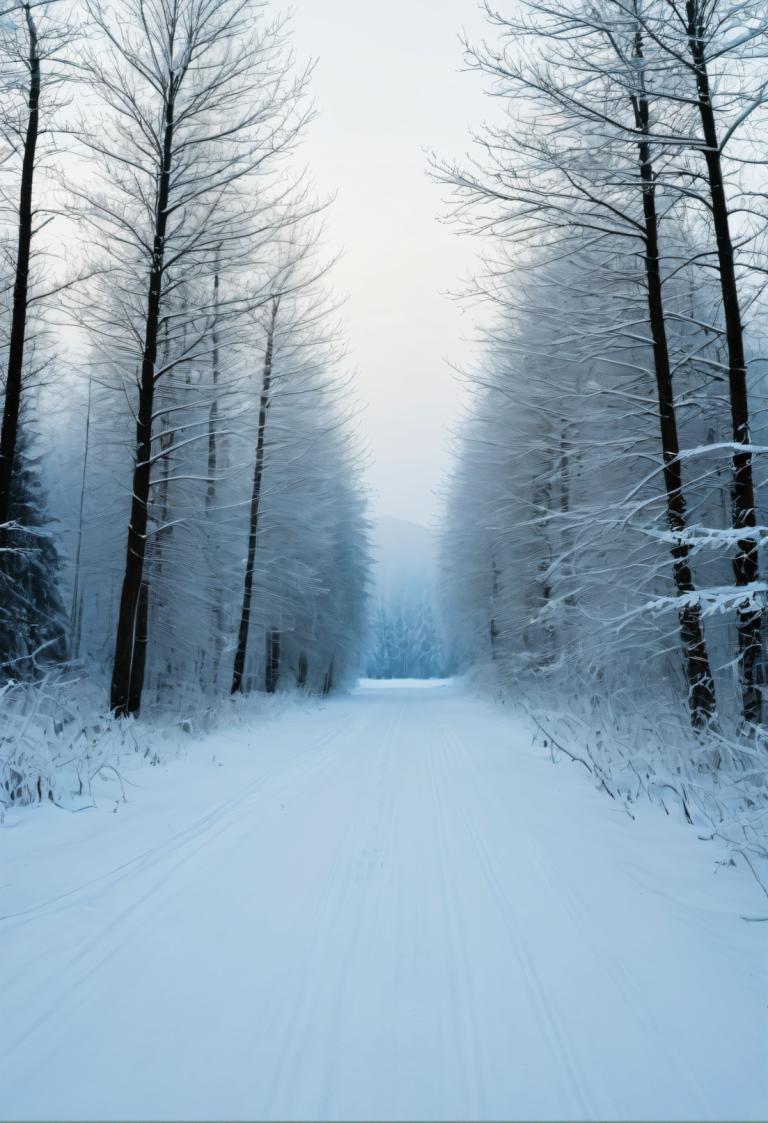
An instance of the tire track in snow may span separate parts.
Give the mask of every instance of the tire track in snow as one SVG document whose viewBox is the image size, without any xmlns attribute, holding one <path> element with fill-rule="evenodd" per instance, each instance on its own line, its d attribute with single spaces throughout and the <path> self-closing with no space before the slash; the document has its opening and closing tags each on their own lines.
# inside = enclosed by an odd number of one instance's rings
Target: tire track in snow
<svg viewBox="0 0 768 1123">
<path fill-rule="evenodd" d="M 628 970 L 614 954 L 598 956 L 587 935 L 591 926 L 591 919 L 585 916 L 583 904 L 570 885 L 564 880 L 556 881 L 552 875 L 552 863 L 548 864 L 541 859 L 540 849 L 550 847 L 552 841 L 542 833 L 538 834 L 535 843 L 528 830 L 516 833 L 516 845 L 524 848 L 527 861 L 533 866 L 556 898 L 567 910 L 570 922 L 569 931 L 578 931 L 580 947 L 591 954 L 603 974 L 609 974 L 625 999 L 625 1007 L 645 1037 L 653 1038 L 660 1028 L 649 1023 L 641 1004 L 642 994 Z M 484 873 L 495 890 L 496 902 L 508 928 L 517 934 L 516 951 L 522 955 L 559 1046 L 576 1081 L 575 1088 L 586 1116 L 592 1119 L 600 1115 L 600 1109 L 588 1099 L 586 1088 L 578 1075 L 579 1068 L 567 1043 L 567 1037 L 551 1003 L 546 996 L 546 991 L 531 953 L 519 940 L 519 926 L 510 920 L 516 913 L 487 842 L 483 838 L 477 825 L 490 817 L 482 815 L 471 817 L 460 805 L 459 810 L 468 834 L 483 857 Z M 444 734 L 470 763 L 475 794 L 486 807 L 498 810 L 483 783 L 484 775 L 470 744 L 441 718 L 441 727 Z M 709 1104 L 698 1079 L 688 1063 L 680 1071 L 679 1060 L 676 1077 L 684 1077 L 692 1097 L 698 1104 L 697 1116 L 710 1119 Z"/>
<path fill-rule="evenodd" d="M 181 849 L 186 845 L 193 842 L 231 811 L 238 809 L 271 780 L 285 772 L 286 765 L 282 762 L 245 786 L 238 794 L 223 801 L 189 826 L 117 866 L 62 893 L 17 911 L 0 915 L 0 925 L 41 913 L 51 915 L 54 906 L 66 902 L 63 907 L 68 907 L 72 899 L 93 888 L 109 888 L 129 874 L 146 872 L 155 861 L 161 861 L 170 853 Z M 325 735 L 312 742 L 297 756 L 287 763 L 288 769 L 298 766 L 307 758 L 313 758 L 319 750 L 326 750 L 325 758 L 329 758 L 328 750 L 338 742 L 338 730 L 334 727 Z M 357 728 L 358 733 L 366 725 L 364 714 L 358 719 Z M 315 760 L 309 760 L 308 765 L 314 764 Z"/>
<path fill-rule="evenodd" d="M 375 855 L 387 850 L 387 839 L 391 838 L 395 809 L 392 786 L 385 781 L 393 765 L 390 747 L 404 723 L 405 709 L 402 705 L 392 715 L 391 722 L 378 732 L 376 769 L 370 783 L 376 811 L 371 812 L 371 805 L 364 800 L 359 801 L 368 813 L 359 819 L 363 830 L 358 841 L 359 856 L 355 856 L 352 877 L 347 882 L 347 896 L 357 898 L 353 912 L 355 923 L 341 926 L 339 943 L 345 950 L 337 959 L 339 968 L 334 975 L 326 974 L 323 981 L 326 997 L 327 1023 L 338 1027 L 342 1021 L 342 1014 L 358 984 L 357 974 L 367 972 L 369 946 L 364 939 L 364 933 L 368 932 L 379 896 L 380 885 Z M 336 1091 L 338 1059 L 332 1053 L 327 1059 L 320 1077 L 317 1104 L 320 1118 L 334 1118 L 333 1098 Z M 339 917 L 344 915 L 343 908 L 336 918 L 337 930 Z"/>
<path fill-rule="evenodd" d="M 469 1087 L 473 1118 L 480 1115 L 483 1105 L 481 1092 L 480 1063 L 477 1035 L 473 1028 L 478 1026 L 466 936 L 458 918 L 459 913 L 454 885 L 448 871 L 447 856 L 450 851 L 443 790 L 440 780 L 440 772 L 436 766 L 436 748 L 433 740 L 426 747 L 428 769 L 440 844 L 439 864 L 443 893 L 443 905 L 446 915 L 452 962 L 456 967 L 450 971 L 450 980 L 455 1034 L 459 1036 L 465 1071 L 469 1079 Z M 457 986 L 457 973 L 461 980 L 462 990 Z"/>
<path fill-rule="evenodd" d="M 132 881 L 140 883 L 148 871 L 161 867 L 148 889 L 111 916 L 88 946 L 78 948 L 63 964 L 58 962 L 47 978 L 41 978 L 36 964 L 38 992 L 54 991 L 53 982 L 63 970 L 70 981 L 73 1006 L 80 1006 L 87 1001 L 84 984 L 96 985 L 95 977 L 119 952 L 145 929 L 158 926 L 159 910 L 149 912 L 148 907 L 162 890 L 166 892 L 162 912 L 171 912 L 174 896 L 184 892 L 184 887 L 174 885 L 174 876 L 214 842 L 232 832 L 249 813 L 251 803 L 275 780 L 288 785 L 294 795 L 297 782 L 313 783 L 325 773 L 339 768 L 337 749 L 344 739 L 335 724 L 326 734 L 312 741 L 300 755 L 284 765 L 278 765 L 249 784 L 238 795 L 219 804 L 189 827 L 105 874 L 89 881 L 58 897 L 3 920 L 18 920 L 25 923 L 51 917 L 64 909 L 75 908 L 82 903 L 79 898 L 94 888 L 114 889 Z M 53 1000 L 15 1037 L 14 1049 L 18 1049 L 44 1025 L 59 1005 Z M 343 722 L 344 737 L 357 737 L 368 722 L 364 711 L 350 728 L 348 721 Z M 26 988 L 26 973 L 16 964 L 17 988 Z M 2 987 L 7 998 L 15 981 L 11 979 Z"/>
<path fill-rule="evenodd" d="M 601 860 L 598 846 L 618 846 L 620 858 L 636 845 L 622 829 L 596 826 L 590 802 L 551 770 L 563 827 L 553 836 L 545 808 L 549 778 L 512 753 L 515 744 L 527 750 L 526 733 L 469 696 L 426 690 L 373 691 L 332 701 L 314 722 L 285 722 L 285 757 L 202 815 L 196 800 L 192 824 L 132 858 L 126 835 L 122 863 L 0 925 L 9 940 L 3 968 L 3 1067 L 14 1074 L 4 1094 L 8 1117 L 105 1119 L 117 1114 L 140 1118 L 333 1118 L 578 1117 L 702 1118 L 731 1106 L 735 1117 L 756 1118 L 768 1087 L 761 1063 L 765 1010 L 741 972 L 692 931 L 688 942 L 668 920 L 688 906 L 623 890 L 614 860 Z M 684 1016 L 633 1027 L 623 1012 L 662 1011 L 698 983 L 709 989 L 716 982 L 707 1019 L 708 994 Z M 672 936 L 669 962 L 656 964 L 659 940 L 636 939 L 633 926 L 647 904 L 649 924 Z M 728 948 L 746 963 L 761 964 L 753 935 L 736 927 Z M 683 854 L 699 900 L 706 899 L 706 876 L 698 877 L 693 843 Z M 668 971 L 689 951 L 696 962 L 678 987 Z M 710 1026 L 742 1025 L 742 1039 L 707 1038 Z M 648 860 L 647 877 L 669 886 L 659 862 Z M 637 966 L 648 990 L 643 1003 L 630 974 Z M 690 1071 L 699 1074 L 711 1106 L 691 1084 Z M 632 912 L 618 917 L 612 889 Z M 66 849 L 53 868 L 68 873 Z M 609 919 L 607 939 L 593 939 Z M 20 1049 L 15 1039 L 34 1021 Z M 596 1007 L 587 1007 L 594 983 Z"/>
<path fill-rule="evenodd" d="M 329 1047 L 333 1047 L 332 1028 L 337 1024 L 344 986 L 352 960 L 350 952 L 358 943 L 363 914 L 362 907 L 351 909 L 344 906 L 353 891 L 356 868 L 351 856 L 358 851 L 361 837 L 377 838 L 377 823 L 359 789 L 355 793 L 355 772 L 365 780 L 373 752 L 382 753 L 381 743 L 392 739 L 393 732 L 402 719 L 402 705 L 387 713 L 388 722 L 383 728 L 376 726 L 374 739 L 371 735 L 373 720 L 370 709 L 365 709 L 362 720 L 369 733 L 356 747 L 357 752 L 346 758 L 340 753 L 337 765 L 345 771 L 344 779 L 354 799 L 349 821 L 336 850 L 334 860 L 324 881 L 325 888 L 319 909 L 307 922 L 317 934 L 312 954 L 304 966 L 301 985 L 294 987 L 294 995 L 284 1027 L 275 1033 L 283 1039 L 269 1091 L 266 1098 L 268 1118 L 295 1117 L 285 1106 L 295 1092 L 294 1074 L 301 1070 L 306 1040 L 316 1022 L 310 1016 L 312 1009 L 329 1010 L 320 997 L 330 991 L 332 1014 L 325 1014 Z M 318 1096 L 326 1107 L 330 1092 L 327 1083 L 329 1058 L 325 1057 L 325 1073 L 320 1075 Z M 346 956 L 335 954 L 346 921 Z M 329 975 L 328 964 L 337 964 L 335 974 Z M 349 924 L 350 916 L 354 917 L 354 924 Z"/>
<path fill-rule="evenodd" d="M 523 977 L 540 1013 L 540 1023 L 551 1044 L 553 1053 L 558 1056 L 568 1082 L 585 1118 L 594 1118 L 594 1112 L 560 1021 L 553 1006 L 517 919 L 517 911 L 510 900 L 497 871 L 488 845 L 470 816 L 463 801 L 456 800 L 456 812 L 467 837 L 472 843 L 479 860 L 479 864 L 493 900 L 511 937 L 511 944 Z M 465 750 L 466 746 L 457 733 L 440 718 L 439 723 L 446 745 L 452 744 L 456 758 L 456 749 Z"/>
</svg>

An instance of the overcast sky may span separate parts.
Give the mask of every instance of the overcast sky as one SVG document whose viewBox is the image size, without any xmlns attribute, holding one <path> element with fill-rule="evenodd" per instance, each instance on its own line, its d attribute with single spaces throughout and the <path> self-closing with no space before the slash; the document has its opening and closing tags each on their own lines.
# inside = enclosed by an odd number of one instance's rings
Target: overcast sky
<svg viewBox="0 0 768 1123">
<path fill-rule="evenodd" d="M 320 191 L 338 193 L 328 220 L 330 244 L 344 253 L 334 275 L 334 287 L 349 296 L 345 312 L 359 393 L 365 408 L 361 422 L 372 460 L 369 475 L 375 512 L 431 524 L 437 509 L 436 493 L 447 465 L 447 430 L 458 415 L 460 390 L 446 362 L 466 359 L 472 323 L 454 302 L 441 295 L 469 272 L 476 246 L 435 221 L 441 207 L 442 190 L 427 179 L 424 147 L 448 156 L 457 156 L 467 150 L 469 126 L 478 124 L 489 108 L 478 76 L 460 72 L 463 56 L 458 36 L 463 27 L 476 40 L 485 24 L 473 0 L 297 0 L 293 4 L 296 53 L 318 59 L 312 88 L 319 112 L 302 151 Z"/>
</svg>

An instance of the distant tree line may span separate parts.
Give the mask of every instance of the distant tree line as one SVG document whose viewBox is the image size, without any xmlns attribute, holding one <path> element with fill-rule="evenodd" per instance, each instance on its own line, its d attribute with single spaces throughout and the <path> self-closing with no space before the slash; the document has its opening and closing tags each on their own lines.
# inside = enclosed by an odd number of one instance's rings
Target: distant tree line
<svg viewBox="0 0 768 1123">
<path fill-rule="evenodd" d="M 451 671 L 442 636 L 429 594 L 421 597 L 405 598 L 399 600 L 382 600 L 373 614 L 371 629 L 371 652 L 368 659 L 366 673 L 370 678 L 393 679 L 431 679 L 448 677 Z"/>
</svg>

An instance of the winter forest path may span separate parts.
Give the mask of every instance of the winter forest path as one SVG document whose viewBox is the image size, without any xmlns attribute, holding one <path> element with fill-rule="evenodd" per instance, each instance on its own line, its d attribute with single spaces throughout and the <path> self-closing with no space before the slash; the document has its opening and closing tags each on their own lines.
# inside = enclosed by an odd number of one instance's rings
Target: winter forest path
<svg viewBox="0 0 768 1123">
<path fill-rule="evenodd" d="M 634 823 L 573 764 L 553 765 L 524 722 L 446 685 L 396 685 L 358 692 L 248 731 L 249 747 L 262 737 L 275 743 L 268 751 L 203 771 L 184 761 L 164 771 L 165 795 L 139 793 L 120 815 L 42 811 L 43 822 L 0 832 L 0 1003 L 0 1115 L 7 1118 L 147 1119 L 338 1118 L 760 1118 L 768 1112 L 768 925 L 744 923 L 738 912 L 755 911 L 755 890 L 742 871 L 716 868 L 717 855 L 687 827 L 650 809 Z M 189 767 L 189 787 L 175 786 Z"/>
</svg>

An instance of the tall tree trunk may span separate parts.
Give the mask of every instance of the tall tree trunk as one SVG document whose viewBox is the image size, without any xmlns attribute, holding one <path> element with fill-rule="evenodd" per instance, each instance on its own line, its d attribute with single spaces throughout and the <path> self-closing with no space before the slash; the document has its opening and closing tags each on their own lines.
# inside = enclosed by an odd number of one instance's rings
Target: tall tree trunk
<svg viewBox="0 0 768 1123">
<path fill-rule="evenodd" d="M 498 597 L 500 589 L 500 575 L 498 566 L 495 557 L 491 558 L 491 587 L 489 635 L 490 647 L 492 661 L 497 661 L 498 657 L 498 651 L 497 647 L 499 635 L 499 630 L 497 620 Z"/>
<path fill-rule="evenodd" d="M 571 467 L 572 447 L 569 435 L 569 426 L 567 420 L 563 417 L 560 440 L 559 505 L 561 520 L 561 529 L 560 533 L 562 558 L 561 563 L 562 576 L 566 589 L 573 579 L 573 529 L 570 523 L 571 499 Z M 572 610 L 577 602 L 575 596 L 572 590 L 566 593 L 563 605 Z"/>
<path fill-rule="evenodd" d="M 34 220 L 33 203 L 33 188 L 36 165 L 36 152 L 39 130 L 39 105 L 41 85 L 41 69 L 36 28 L 29 3 L 23 6 L 26 23 L 28 40 L 29 91 L 27 125 L 24 142 L 18 210 L 18 237 L 3 417 L 0 432 L 0 528 L 9 521 L 15 456 L 18 438 L 22 393 L 22 382 L 28 310 L 29 273 Z"/>
<path fill-rule="evenodd" d="M 686 0 L 689 48 L 696 76 L 698 104 L 705 146 L 702 151 L 706 165 L 711 209 L 715 234 L 726 332 L 732 429 L 733 445 L 750 446 L 749 411 L 743 325 L 740 312 L 734 254 L 715 112 L 712 102 L 704 44 L 704 30 L 700 0 Z M 746 600 L 736 609 L 741 673 L 742 708 L 745 721 L 755 723 L 762 721 L 762 695 L 757 679 L 762 656 L 761 611 Z M 738 531 L 754 528 L 756 524 L 755 500 L 751 452 L 736 447 L 733 454 L 733 473 L 731 493 L 732 527 Z M 737 541 L 737 552 L 732 562 L 736 587 L 748 586 L 759 578 L 757 540 L 747 536 Z"/>
<path fill-rule="evenodd" d="M 138 712 L 140 705 L 145 673 L 148 644 L 149 598 L 149 583 L 143 579 L 140 586 L 136 617 L 136 625 L 134 635 L 134 648 L 129 687 L 129 704 L 130 712 Z"/>
<path fill-rule="evenodd" d="M 212 368 L 212 398 L 209 411 L 208 428 L 208 478 L 206 492 L 206 513 L 209 519 L 209 528 L 216 497 L 216 478 L 219 461 L 218 434 L 218 389 L 220 370 L 219 335 L 219 299 L 220 277 L 217 259 L 213 285 Z M 217 552 L 214 539 L 213 554 L 211 558 L 212 576 L 211 584 L 213 637 L 212 650 L 210 658 L 210 685 L 215 691 L 218 681 L 222 639 L 224 631 L 221 583 L 216 564 Z"/>
<path fill-rule="evenodd" d="M 308 660 L 305 653 L 301 652 L 298 659 L 297 682 L 298 689 L 305 689 L 307 684 L 308 674 Z"/>
<path fill-rule="evenodd" d="M 644 221 L 646 286 L 656 379 L 668 527 L 677 540 L 672 544 L 673 577 L 677 596 L 684 597 L 694 592 L 688 544 L 681 540 L 686 528 L 686 507 L 682 484 L 679 441 L 661 279 L 655 179 L 650 143 L 650 116 L 642 69 L 638 69 L 640 90 L 632 99 L 637 128 L 644 138 L 638 145 L 639 167 L 642 186 Z M 715 686 L 708 655 L 699 604 L 688 604 L 678 611 L 692 726 L 697 730 L 707 727 L 716 712 Z M 635 39 L 635 59 L 643 60 L 642 37 L 638 28 Z"/>
<path fill-rule="evenodd" d="M 217 467 L 218 386 L 219 378 L 219 337 L 218 333 L 219 307 L 219 272 L 217 267 L 214 277 L 214 303 L 212 337 L 212 398 L 209 411 L 208 432 L 208 479 L 206 493 L 206 511 L 210 513 L 215 501 L 215 478 Z"/>
<path fill-rule="evenodd" d="M 540 534 L 542 552 L 538 567 L 538 599 L 537 614 L 541 623 L 543 632 L 540 656 L 540 666 L 545 667 L 551 666 L 557 658 L 557 634 L 552 609 L 552 596 L 551 573 L 553 557 L 551 545 L 548 535 L 548 528 L 551 506 L 552 490 L 549 465 L 545 465 L 544 474 L 535 486 L 533 500 L 534 511 L 540 508 L 541 516 L 535 521 Z"/>
<path fill-rule="evenodd" d="M 243 597 L 237 647 L 235 655 L 231 693 L 242 692 L 250 623 L 254 569 L 258 530 L 264 459 L 266 424 L 270 398 L 275 327 L 280 298 L 275 297 L 272 301 L 271 315 L 268 329 L 261 389 L 256 454 L 251 497 L 248 546 L 244 578 Z"/>
<path fill-rule="evenodd" d="M 79 655 L 82 624 L 82 596 L 80 590 L 81 562 L 83 534 L 84 506 L 85 502 L 87 472 L 90 441 L 92 394 L 93 381 L 90 377 L 88 387 L 87 411 L 84 441 L 83 461 L 78 518 L 78 531 L 74 570 L 74 575 L 71 614 L 70 612 L 72 634 L 71 647 L 73 658 L 77 659 Z"/>
<path fill-rule="evenodd" d="M 322 695 L 325 696 L 329 695 L 332 691 L 334 687 L 334 669 L 335 655 L 332 656 L 327 670 L 323 678 L 322 691 Z"/>
<path fill-rule="evenodd" d="M 280 665 L 281 641 L 280 630 L 271 629 L 267 631 L 266 640 L 265 685 L 265 692 L 271 694 L 276 693 L 279 679 Z"/>
<path fill-rule="evenodd" d="M 161 303 L 164 274 L 165 250 L 174 127 L 174 101 L 169 91 L 165 112 L 162 161 L 159 179 L 152 261 L 148 285 L 146 319 L 136 430 L 136 455 L 133 476 L 131 512 L 127 540 L 126 561 L 118 617 L 111 695 L 111 708 L 116 716 L 126 716 L 140 709 L 146 651 L 146 636 L 142 638 L 145 597 L 149 596 L 144 579 L 152 449 L 152 422 Z M 135 672 L 133 668 L 137 638 L 142 642 L 142 654 Z"/>
<path fill-rule="evenodd" d="M 149 588 L 160 589 L 164 570 L 166 554 L 174 530 L 173 523 L 169 523 L 171 458 L 175 437 L 173 415 L 165 408 L 166 404 L 172 409 L 175 401 L 172 383 L 166 395 L 155 393 L 154 401 L 160 420 L 160 431 L 153 436 L 162 458 L 159 462 L 159 478 L 153 481 L 153 519 L 155 526 L 152 542 L 148 542 L 144 568 L 149 568 L 149 573 L 144 575 L 143 581 L 147 586 L 147 595 L 142 605 L 140 598 L 136 628 L 137 646 L 142 633 L 146 633 L 143 661 L 146 665 L 146 646 L 149 634 Z M 172 687 L 172 663 L 167 646 L 163 657 L 155 666 L 152 686 L 156 697 L 160 696 L 164 689 Z M 170 355 L 170 325 L 168 317 L 161 317 L 159 329 L 159 344 L 160 366 L 164 367 Z M 138 675 L 132 672 L 132 683 L 136 683 Z"/>
</svg>

